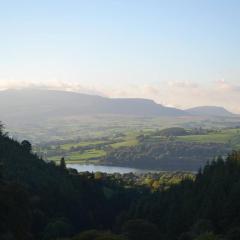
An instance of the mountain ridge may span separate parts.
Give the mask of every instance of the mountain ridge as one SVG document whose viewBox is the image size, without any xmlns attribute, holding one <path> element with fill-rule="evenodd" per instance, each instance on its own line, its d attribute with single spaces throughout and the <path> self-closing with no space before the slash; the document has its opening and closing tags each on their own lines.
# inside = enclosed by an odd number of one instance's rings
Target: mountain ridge
<svg viewBox="0 0 240 240">
<path fill-rule="evenodd" d="M 18 121 L 26 121 L 30 122 L 43 119 L 67 117 L 71 116 L 104 115 L 118 115 L 148 117 L 175 117 L 203 115 L 207 116 L 230 117 L 235 116 L 234 114 L 221 107 L 211 106 L 202 106 L 183 110 L 171 107 L 164 106 L 155 102 L 154 100 L 142 98 L 111 98 L 95 95 L 65 91 L 54 90 L 30 89 L 24 89 L 22 90 L 4 90 L 0 91 L 0 102 L 1 120 L 5 122 Z"/>
<path fill-rule="evenodd" d="M 198 106 L 196 107 L 190 108 L 185 111 L 189 113 L 189 114 L 196 115 L 216 116 L 221 117 L 231 117 L 235 116 L 235 114 L 229 111 L 223 107 L 219 106 Z"/>
<path fill-rule="evenodd" d="M 73 115 L 96 114 L 119 114 L 128 115 L 147 116 L 151 115 L 156 116 L 176 116 L 187 115 L 184 111 L 179 109 L 166 107 L 156 103 L 152 100 L 139 98 L 110 98 L 92 95 L 71 92 L 48 90 L 6 90 L 0 92 L 0 108 L 2 115 L 6 117 L 20 114 L 24 116 L 38 116 L 45 115 L 46 117 L 50 116 L 66 116 Z M 21 113 L 17 112 L 21 109 Z"/>
</svg>

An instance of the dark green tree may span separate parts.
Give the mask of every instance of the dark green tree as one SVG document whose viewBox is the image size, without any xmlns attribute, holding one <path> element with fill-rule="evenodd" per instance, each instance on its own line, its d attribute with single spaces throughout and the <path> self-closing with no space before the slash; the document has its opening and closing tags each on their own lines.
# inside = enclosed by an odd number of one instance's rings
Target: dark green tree
<svg viewBox="0 0 240 240">
<path fill-rule="evenodd" d="M 0 135 L 4 134 L 3 133 L 4 126 L 3 125 L 1 121 L 0 124 Z"/>
<path fill-rule="evenodd" d="M 195 240 L 220 240 L 220 238 L 218 238 L 215 234 L 211 233 L 206 233 L 204 234 L 203 234 L 199 236 L 196 238 L 193 239 Z"/>
<path fill-rule="evenodd" d="M 66 164 L 65 159 L 63 156 L 60 161 L 60 168 L 62 169 L 66 169 Z"/>
<path fill-rule="evenodd" d="M 72 238 L 74 239 L 71 240 L 127 240 L 121 236 L 117 235 L 114 234 L 110 232 L 106 232 L 94 230 L 90 230 L 82 233 Z"/>
<path fill-rule="evenodd" d="M 157 226 L 145 220 L 141 219 L 137 219 L 133 220 L 130 220 L 124 224 L 123 229 L 123 234 L 130 240 L 147 240 L 145 239 L 152 240 L 159 240 L 160 235 Z"/>
<path fill-rule="evenodd" d="M 227 234 L 227 239 L 230 240 L 239 240 L 240 238 L 240 228 L 239 227 L 235 227 L 235 228 L 230 229 Z"/>
<path fill-rule="evenodd" d="M 31 152 L 32 150 L 32 146 L 30 142 L 26 140 L 23 140 L 21 144 L 23 149 L 27 152 Z"/>
<path fill-rule="evenodd" d="M 43 240 L 49 240 L 56 239 L 60 238 L 67 237 L 71 236 L 73 233 L 73 228 L 71 224 L 67 221 L 64 219 L 57 219 L 57 220 L 50 222 L 46 227 L 43 236 Z"/>
</svg>

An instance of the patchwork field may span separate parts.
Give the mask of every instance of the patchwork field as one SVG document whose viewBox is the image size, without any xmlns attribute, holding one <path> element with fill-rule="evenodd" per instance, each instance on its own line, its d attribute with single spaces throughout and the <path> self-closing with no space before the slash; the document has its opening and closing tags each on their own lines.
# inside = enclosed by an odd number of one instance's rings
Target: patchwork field
<svg viewBox="0 0 240 240">
<path fill-rule="evenodd" d="M 124 149 L 133 148 L 139 145 L 147 144 L 148 145 L 155 145 L 159 143 L 173 143 L 175 142 L 202 144 L 210 143 L 215 144 L 222 144 L 232 149 L 240 149 L 240 128 L 229 128 L 231 129 L 213 130 L 203 134 L 195 134 L 189 133 L 183 136 L 159 136 L 155 131 L 147 129 L 139 131 L 129 131 L 128 133 L 120 134 L 116 134 L 110 137 L 91 138 L 86 140 L 82 140 L 80 139 L 72 141 L 59 142 L 36 146 L 36 151 L 44 157 L 45 159 L 53 161 L 60 161 L 61 157 L 65 158 L 66 162 L 71 163 L 99 163 L 107 156 L 109 152 L 116 151 L 121 151 Z"/>
<path fill-rule="evenodd" d="M 240 130 L 238 129 L 228 129 L 224 130 L 219 130 L 219 131 L 215 133 L 211 133 L 203 135 L 194 135 L 182 136 L 178 136 L 176 139 L 179 141 L 195 142 L 202 143 L 223 143 L 228 144 L 231 146 L 235 149 L 240 148 Z"/>
</svg>

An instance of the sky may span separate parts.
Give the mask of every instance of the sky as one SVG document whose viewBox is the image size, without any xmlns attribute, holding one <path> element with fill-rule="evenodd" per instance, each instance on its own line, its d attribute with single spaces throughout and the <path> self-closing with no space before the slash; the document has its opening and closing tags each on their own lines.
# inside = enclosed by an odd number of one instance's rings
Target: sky
<svg viewBox="0 0 240 240">
<path fill-rule="evenodd" d="M 133 97 L 150 98 L 161 104 L 182 108 L 203 105 L 212 105 L 223 106 L 234 112 L 240 112 L 240 47 L 240 0 L 108 0 L 7 0 L 0 0 L 0 89 L 31 87 L 66 90 L 95 94 L 111 97 Z"/>
</svg>

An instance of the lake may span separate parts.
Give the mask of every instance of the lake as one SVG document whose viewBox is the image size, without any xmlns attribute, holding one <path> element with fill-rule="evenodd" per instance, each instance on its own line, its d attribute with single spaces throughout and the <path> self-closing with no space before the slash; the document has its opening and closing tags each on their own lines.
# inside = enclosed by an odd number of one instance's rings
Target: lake
<svg viewBox="0 0 240 240">
<path fill-rule="evenodd" d="M 113 166 L 100 165 L 88 164 L 67 164 L 67 167 L 76 169 L 79 172 L 87 172 L 85 171 L 92 172 L 102 172 L 110 174 L 115 173 L 119 173 L 121 174 L 134 172 L 132 173 L 138 173 L 155 172 L 151 170 L 136 169 L 134 168 L 121 167 Z"/>
</svg>

